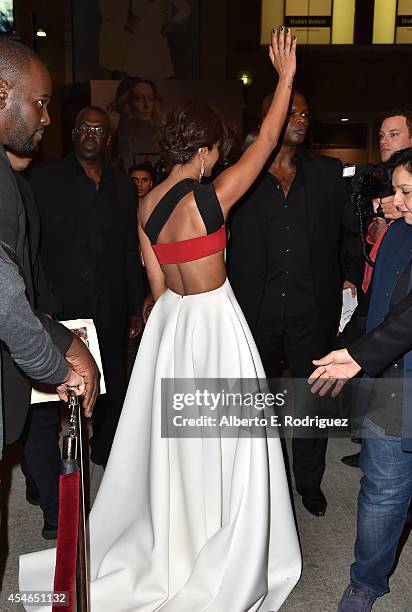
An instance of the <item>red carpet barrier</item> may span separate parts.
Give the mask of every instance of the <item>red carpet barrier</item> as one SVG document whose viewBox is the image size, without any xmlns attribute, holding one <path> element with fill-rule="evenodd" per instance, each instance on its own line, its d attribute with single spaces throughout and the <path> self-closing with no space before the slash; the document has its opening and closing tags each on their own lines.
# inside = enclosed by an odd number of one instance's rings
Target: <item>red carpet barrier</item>
<svg viewBox="0 0 412 612">
<path fill-rule="evenodd" d="M 75 587 L 79 516 L 80 488 L 80 471 L 61 475 L 59 485 L 59 503 L 58 532 L 56 552 L 56 563 L 54 581 L 54 592 L 56 596 L 56 604 L 59 599 L 58 593 L 68 592 L 68 607 L 66 598 L 64 610 L 68 612 L 72 612 L 75 608 Z M 61 612 L 62 608 L 62 604 L 53 605 L 52 612 Z"/>
<path fill-rule="evenodd" d="M 86 547 L 86 533 L 84 495 L 83 464 L 83 446 L 82 423 L 79 399 L 76 395 L 76 388 L 68 387 L 67 391 L 69 412 L 68 435 L 64 436 L 63 443 L 61 470 L 59 485 L 59 505 L 58 528 L 54 582 L 54 594 L 52 611 L 56 612 L 64 606 L 67 612 L 90 612 L 88 593 L 88 567 Z"/>
</svg>

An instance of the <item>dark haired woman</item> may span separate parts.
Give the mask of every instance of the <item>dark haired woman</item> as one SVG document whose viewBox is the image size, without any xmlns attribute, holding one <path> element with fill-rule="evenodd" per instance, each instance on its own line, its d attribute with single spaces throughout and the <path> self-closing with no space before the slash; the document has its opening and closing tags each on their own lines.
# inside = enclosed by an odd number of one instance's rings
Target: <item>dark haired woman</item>
<svg viewBox="0 0 412 612">
<path fill-rule="evenodd" d="M 120 82 L 114 99 L 108 107 L 108 111 L 119 114 L 119 121 L 114 138 L 116 148 L 125 168 L 140 162 L 150 160 L 154 164 L 159 156 L 157 137 L 162 120 L 162 115 L 160 105 L 160 98 L 155 83 L 151 80 L 138 77 L 129 77 Z"/>
<path fill-rule="evenodd" d="M 252 336 L 227 280 L 224 262 L 225 234 L 224 223 L 230 207 L 246 192 L 262 169 L 277 141 L 287 114 L 295 68 L 295 43 L 285 31 L 273 35 L 270 56 L 279 74 L 279 82 L 271 106 L 257 138 L 237 163 L 222 173 L 213 184 L 199 184 L 203 176 L 209 176 L 225 143 L 225 128 L 217 112 L 199 102 L 181 106 L 170 115 L 159 143 L 171 166 L 169 177 L 141 201 L 139 234 L 155 304 L 142 339 L 108 465 L 90 517 L 92 612 L 257 612 L 277 611 L 299 579 L 301 560 L 279 438 L 266 439 L 266 429 L 258 426 L 252 431 L 226 428 L 187 427 L 178 434 L 179 424 L 171 415 L 179 415 L 185 396 L 164 394 L 169 380 L 174 391 L 185 378 L 186 390 L 196 393 L 206 378 L 217 391 L 230 385 L 230 379 L 241 379 L 241 389 L 259 390 L 258 378 L 264 379 L 264 371 Z M 33 583 L 45 590 L 51 586 L 33 575 L 40 562 L 37 554 L 32 563 Z M 196 406 L 193 414 L 214 415 Z M 168 425 L 177 425 L 168 438 Z M 253 407 L 246 414 L 258 414 Z M 52 560 L 50 551 L 43 554 Z"/>
<path fill-rule="evenodd" d="M 408 512 L 412 498 L 412 326 L 412 147 L 392 153 L 387 163 L 392 175 L 393 204 L 403 217 L 394 221 L 386 232 L 380 246 L 373 273 L 370 302 L 366 322 L 355 314 L 349 324 L 356 330 L 365 330 L 347 348 L 333 351 L 324 357 L 313 362 L 317 367 L 308 380 L 313 386 L 312 391 L 324 396 L 330 389 L 335 397 L 347 381 L 363 370 L 370 379 L 362 392 L 362 444 L 359 463 L 363 473 L 358 497 L 357 520 L 357 536 L 354 549 L 355 559 L 350 568 L 350 581 L 341 598 L 338 608 L 339 612 L 363 611 L 370 612 L 376 600 L 389 592 L 389 578 L 393 571 L 401 537 L 408 520 Z M 390 603 L 381 605 L 380 609 L 393 609 Z M 361 413 L 357 410 L 357 420 Z"/>
</svg>

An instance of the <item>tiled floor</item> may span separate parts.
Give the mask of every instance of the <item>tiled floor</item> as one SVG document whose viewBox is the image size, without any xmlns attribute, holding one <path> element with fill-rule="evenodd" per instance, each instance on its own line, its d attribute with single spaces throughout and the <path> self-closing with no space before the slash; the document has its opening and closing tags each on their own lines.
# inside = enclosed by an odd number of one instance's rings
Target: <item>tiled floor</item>
<svg viewBox="0 0 412 612">
<path fill-rule="evenodd" d="M 340 461 L 341 456 L 356 451 L 357 447 L 347 440 L 330 440 L 328 449 L 327 466 L 324 482 L 324 491 L 328 499 L 328 509 L 324 518 L 317 518 L 307 513 L 302 506 L 300 497 L 295 494 L 296 513 L 303 552 L 304 566 L 302 578 L 282 609 L 286 612 L 335 612 L 342 591 L 348 582 L 348 569 L 352 560 L 356 521 L 356 498 L 359 485 L 360 471 L 343 465 Z M 2 579 L 2 588 L 0 596 L 0 612 L 17 612 L 22 606 L 7 601 L 9 595 L 17 590 L 18 558 L 20 554 L 55 545 L 46 543 L 41 537 L 42 517 L 39 509 L 28 504 L 25 499 L 24 481 L 18 465 L 18 445 L 8 449 L 6 475 L 4 485 L 6 492 L 3 501 L 3 517 L 0 535 L 0 575 Z M 396 570 L 391 580 L 391 593 L 377 602 L 374 607 L 375 612 L 412 612 L 412 536 L 404 547 Z M 91 486 L 93 499 L 102 476 L 102 469 L 92 464 L 91 473 Z"/>
</svg>

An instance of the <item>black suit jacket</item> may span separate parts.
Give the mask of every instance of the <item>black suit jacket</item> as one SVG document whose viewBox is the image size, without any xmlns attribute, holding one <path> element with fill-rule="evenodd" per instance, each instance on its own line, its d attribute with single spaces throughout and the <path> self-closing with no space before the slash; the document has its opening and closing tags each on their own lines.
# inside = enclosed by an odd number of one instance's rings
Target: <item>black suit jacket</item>
<svg viewBox="0 0 412 612">
<path fill-rule="evenodd" d="M 412 291 L 407 296 L 390 308 L 382 323 L 369 332 L 365 334 L 366 322 L 366 317 L 354 314 L 350 322 L 356 327 L 357 319 L 360 320 L 358 338 L 350 343 L 346 343 L 349 352 L 354 359 L 370 377 L 377 377 L 412 349 L 412 328 L 411 324 L 412 310 Z"/>
<path fill-rule="evenodd" d="M 27 230 L 25 209 L 17 180 L 11 169 L 3 148 L 0 152 L 0 240 L 7 245 L 14 260 L 18 265 L 26 286 L 26 295 L 33 308 L 35 304 L 35 294 L 32 271 L 31 256 Z M 14 441 L 20 436 L 25 422 L 30 401 L 31 385 L 29 380 L 12 360 L 8 349 L 3 344 L 1 348 L 5 442 L 10 443 Z M 71 343 L 72 335 L 66 328 L 36 311 L 36 314 L 51 337 L 53 342 L 64 356 Z M 33 223 L 32 231 L 34 235 L 39 232 L 38 224 Z M 25 181 L 22 176 L 19 181 Z"/>
<path fill-rule="evenodd" d="M 357 228 L 357 221 L 354 213 L 345 209 L 346 199 L 346 186 L 342 177 L 342 165 L 338 160 L 313 154 L 303 149 L 298 152 L 300 165 L 304 176 L 307 205 L 310 264 L 314 287 L 318 333 L 323 337 L 333 337 L 337 329 L 341 299 L 341 273 L 339 255 L 341 228 L 344 216 L 346 225 L 353 229 Z M 228 275 L 233 289 L 252 331 L 258 322 L 268 270 L 268 242 L 269 238 L 265 218 L 265 203 L 260 196 L 265 170 L 240 202 L 232 209 L 229 221 L 229 236 L 227 258 Z"/>
<path fill-rule="evenodd" d="M 28 243 L 30 267 L 33 284 L 33 294 L 32 299 L 35 308 L 41 312 L 53 315 L 57 313 L 59 309 L 59 304 L 45 276 L 44 270 L 39 251 L 40 245 L 40 219 L 37 207 L 28 179 L 21 173 L 15 171 L 14 175 L 19 188 L 23 203 L 26 217 L 26 234 Z"/>
<path fill-rule="evenodd" d="M 41 241 L 40 252 L 46 277 L 60 305 L 59 311 L 61 319 L 93 318 L 99 329 L 118 332 L 126 330 L 129 315 L 139 315 L 145 294 L 142 269 L 138 253 L 136 206 L 136 191 L 133 183 L 125 173 L 115 168 L 108 168 L 108 205 L 104 212 L 105 233 L 100 237 L 104 244 L 103 254 L 98 266 L 99 282 L 93 274 L 85 280 L 73 260 L 80 255 L 72 252 L 78 244 L 80 253 L 87 253 L 84 240 L 78 237 L 87 235 L 90 241 L 96 238 L 92 233 L 101 231 L 98 224 L 80 227 L 87 215 L 82 216 L 82 195 L 86 178 L 83 169 L 72 153 L 67 158 L 42 164 L 34 168 L 29 178 L 41 219 Z M 83 299 L 87 292 L 82 287 L 89 287 L 90 293 L 96 291 L 96 305 L 91 306 Z"/>
</svg>

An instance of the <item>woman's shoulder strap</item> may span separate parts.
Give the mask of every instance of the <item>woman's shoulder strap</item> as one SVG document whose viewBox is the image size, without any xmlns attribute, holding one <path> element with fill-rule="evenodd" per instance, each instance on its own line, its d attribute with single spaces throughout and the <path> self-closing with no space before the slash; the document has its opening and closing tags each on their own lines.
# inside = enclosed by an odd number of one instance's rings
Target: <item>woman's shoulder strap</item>
<svg viewBox="0 0 412 612">
<path fill-rule="evenodd" d="M 160 233 L 174 209 L 181 199 L 188 193 L 193 190 L 193 179 L 184 179 L 174 185 L 160 200 L 150 215 L 145 225 L 144 230 L 149 239 L 151 244 L 155 244 Z"/>
<path fill-rule="evenodd" d="M 216 193 L 215 188 L 213 183 L 205 184 L 194 182 L 193 187 L 194 195 L 197 206 L 206 228 L 207 234 L 211 234 L 221 228 L 224 223 L 224 217 Z"/>
</svg>

